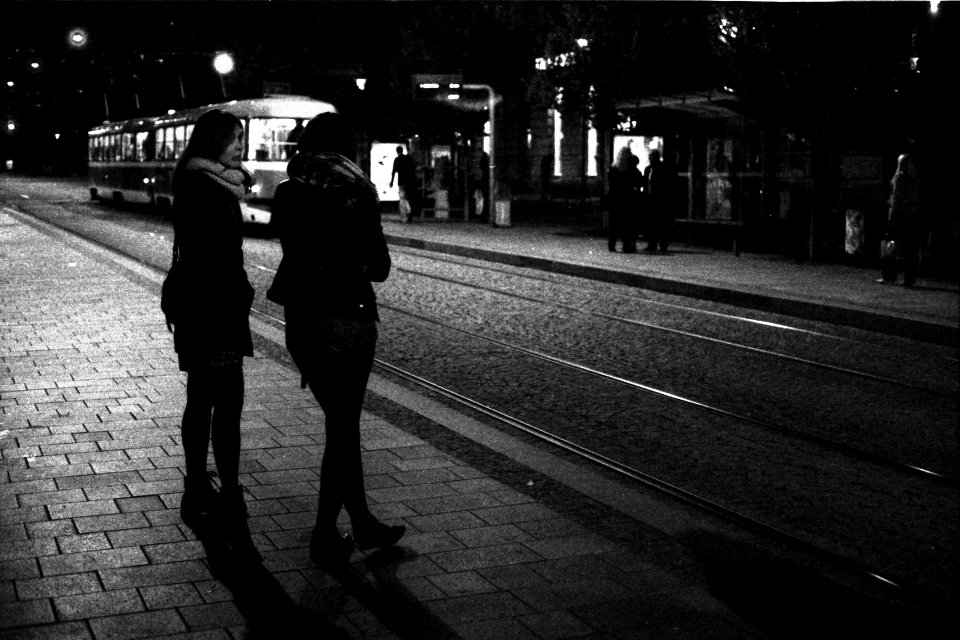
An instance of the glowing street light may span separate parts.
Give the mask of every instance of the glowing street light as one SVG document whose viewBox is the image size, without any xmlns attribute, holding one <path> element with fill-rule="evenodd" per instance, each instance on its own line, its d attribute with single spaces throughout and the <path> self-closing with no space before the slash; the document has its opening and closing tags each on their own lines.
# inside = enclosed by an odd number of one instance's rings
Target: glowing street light
<svg viewBox="0 0 960 640">
<path fill-rule="evenodd" d="M 68 33 L 68 41 L 71 46 L 75 48 L 82 48 L 88 43 L 88 36 L 84 29 L 80 28 L 75 28 Z"/>
<path fill-rule="evenodd" d="M 231 55 L 222 51 L 214 57 L 213 65 L 219 77 L 223 97 L 226 101 L 227 96 L 223 77 L 233 71 L 234 67 L 234 62 Z"/>
<path fill-rule="evenodd" d="M 227 53 L 218 53 L 213 61 L 213 65 L 218 74 L 222 76 L 231 73 L 234 68 L 234 62 L 232 57 Z"/>
</svg>

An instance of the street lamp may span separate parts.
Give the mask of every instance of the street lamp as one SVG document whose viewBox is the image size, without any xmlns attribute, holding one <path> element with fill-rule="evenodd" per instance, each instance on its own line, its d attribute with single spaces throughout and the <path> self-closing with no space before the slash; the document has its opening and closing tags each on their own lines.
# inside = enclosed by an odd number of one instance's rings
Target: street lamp
<svg viewBox="0 0 960 640">
<path fill-rule="evenodd" d="M 223 97 L 226 101 L 227 96 L 224 83 L 223 76 L 232 72 L 234 68 L 234 62 L 231 55 L 221 51 L 214 59 L 213 64 L 214 68 L 218 74 L 220 81 Z"/>
<path fill-rule="evenodd" d="M 88 41 L 88 36 L 84 29 L 80 28 L 75 28 L 68 33 L 68 43 L 75 48 L 84 48 Z"/>
</svg>

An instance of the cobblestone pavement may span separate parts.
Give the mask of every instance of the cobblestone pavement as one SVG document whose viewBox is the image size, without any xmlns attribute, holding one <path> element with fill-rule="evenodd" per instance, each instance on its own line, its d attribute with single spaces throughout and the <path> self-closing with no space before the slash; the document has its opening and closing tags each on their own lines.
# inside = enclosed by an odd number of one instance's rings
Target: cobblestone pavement
<svg viewBox="0 0 960 640">
<path fill-rule="evenodd" d="M 820 604 L 800 598 L 803 571 L 776 571 L 770 602 L 744 601 L 770 577 L 772 565 L 761 548 L 647 495 L 631 490 L 517 438 L 508 437 L 378 374 L 373 377 L 364 424 L 365 465 L 374 508 L 381 517 L 409 525 L 400 558 L 358 556 L 348 575 L 331 576 L 310 564 L 306 552 L 322 446 L 319 412 L 285 359 L 278 329 L 257 321 L 258 352 L 246 365 L 247 399 L 244 416 L 244 482 L 250 486 L 253 535 L 266 560 L 263 570 L 229 571 L 180 523 L 177 508 L 182 482 L 178 429 L 184 387 L 157 306 L 157 276 L 58 234 L 51 240 L 12 215 L 0 216 L 0 261 L 5 266 L 0 328 L 3 333 L 0 410 L 4 478 L 0 488 L 0 635 L 12 637 L 143 637 L 185 634 L 207 637 L 260 637 L 278 626 L 278 619 L 305 620 L 335 636 L 331 624 L 349 637 L 506 637 L 745 638 L 780 635 L 790 625 L 819 637 L 823 620 L 795 621 L 797 611 Z M 948 325 L 953 311 L 938 282 L 921 291 L 876 286 L 895 297 L 918 293 L 914 307 L 872 310 L 925 325 Z M 467 229 L 462 246 L 520 236 L 524 231 L 441 224 L 402 225 L 388 221 L 386 227 L 394 242 L 440 242 L 449 228 Z M 741 565 L 723 566 L 691 552 L 690 538 L 710 538 Z M 602 252 L 597 261 L 634 259 Z M 522 255 L 524 248 L 501 246 L 495 249 Z M 705 254 L 642 257 L 663 260 Z"/>
</svg>

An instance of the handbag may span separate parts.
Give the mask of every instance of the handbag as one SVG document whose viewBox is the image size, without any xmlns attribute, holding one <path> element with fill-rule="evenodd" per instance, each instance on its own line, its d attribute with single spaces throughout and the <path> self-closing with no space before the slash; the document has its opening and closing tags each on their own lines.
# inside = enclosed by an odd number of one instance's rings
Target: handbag
<svg viewBox="0 0 960 640">
<path fill-rule="evenodd" d="M 176 238 L 173 245 L 171 266 L 162 284 L 161 295 L 161 309 L 164 315 L 168 331 L 173 331 L 171 325 L 177 324 L 183 312 L 185 305 L 184 298 L 185 294 L 182 270 L 179 263 L 179 246 Z"/>
</svg>

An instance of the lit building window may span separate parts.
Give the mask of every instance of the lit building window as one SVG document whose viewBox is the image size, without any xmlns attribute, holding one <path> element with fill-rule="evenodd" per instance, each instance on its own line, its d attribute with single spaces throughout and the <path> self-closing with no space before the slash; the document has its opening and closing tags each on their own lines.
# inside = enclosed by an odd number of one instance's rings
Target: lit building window
<svg viewBox="0 0 960 640">
<path fill-rule="evenodd" d="M 589 124 L 587 142 L 587 175 L 590 177 L 596 177 L 598 174 L 597 157 L 598 151 L 598 133 L 592 122 Z"/>
<path fill-rule="evenodd" d="M 554 160 L 554 177 L 562 177 L 562 154 L 561 156 L 563 132 L 562 131 L 562 119 L 559 110 L 551 109 L 553 120 L 553 142 Z"/>
</svg>

